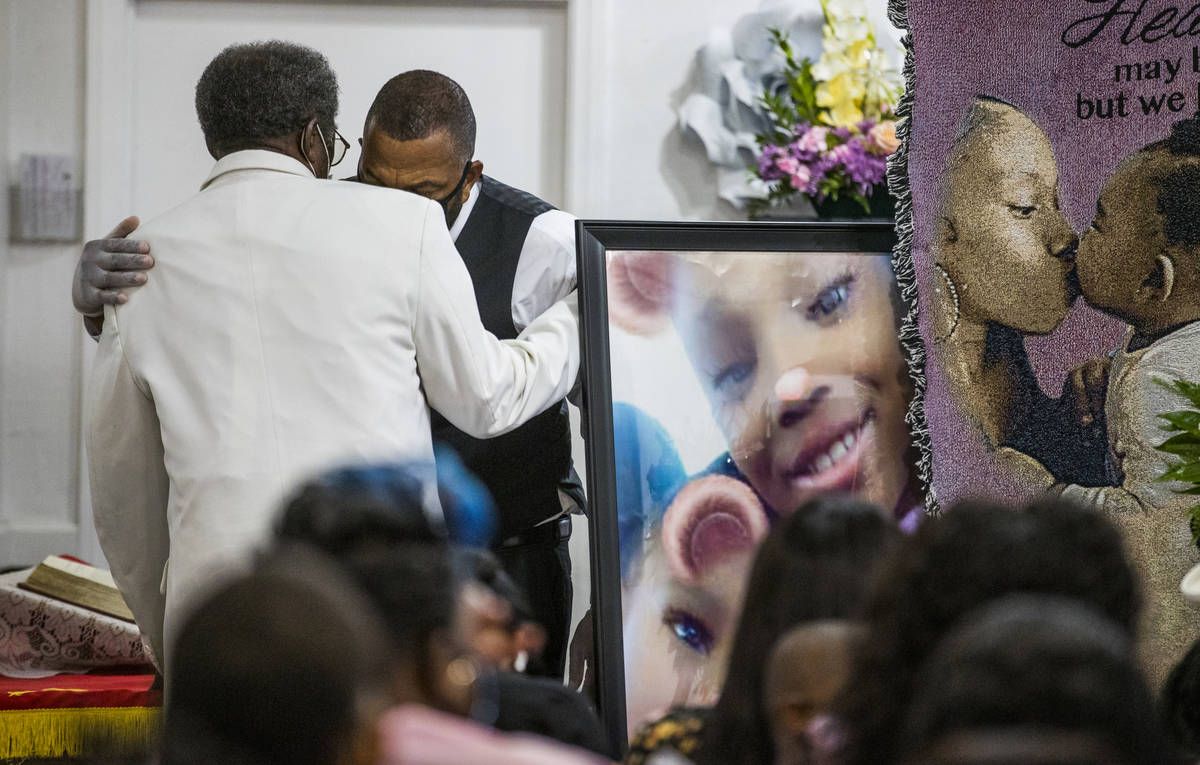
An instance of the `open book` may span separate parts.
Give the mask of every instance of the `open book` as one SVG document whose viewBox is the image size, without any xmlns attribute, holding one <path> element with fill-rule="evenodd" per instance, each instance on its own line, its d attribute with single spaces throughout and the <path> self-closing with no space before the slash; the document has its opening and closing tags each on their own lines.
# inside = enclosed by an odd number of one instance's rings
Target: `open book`
<svg viewBox="0 0 1200 765">
<path fill-rule="evenodd" d="M 24 582 L 18 583 L 18 587 L 131 622 L 135 620 L 121 596 L 109 572 L 84 563 L 53 555 L 48 557 L 35 567 Z"/>
</svg>

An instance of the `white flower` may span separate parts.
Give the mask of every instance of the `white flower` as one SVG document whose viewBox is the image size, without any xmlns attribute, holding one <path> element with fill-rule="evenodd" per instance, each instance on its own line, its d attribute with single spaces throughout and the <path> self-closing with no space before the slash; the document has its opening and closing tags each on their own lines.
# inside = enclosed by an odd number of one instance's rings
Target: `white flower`
<svg viewBox="0 0 1200 765">
<path fill-rule="evenodd" d="M 827 14 L 837 19 L 864 17 L 867 15 L 868 11 L 865 0 L 823 0 L 822 4 Z"/>
</svg>

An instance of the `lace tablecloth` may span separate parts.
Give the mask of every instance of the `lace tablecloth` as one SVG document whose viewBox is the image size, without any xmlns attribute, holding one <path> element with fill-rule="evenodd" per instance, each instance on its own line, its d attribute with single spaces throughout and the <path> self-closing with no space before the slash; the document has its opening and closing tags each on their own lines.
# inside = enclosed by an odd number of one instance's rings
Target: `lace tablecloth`
<svg viewBox="0 0 1200 765">
<path fill-rule="evenodd" d="M 18 588 L 17 584 L 28 576 L 29 570 L 0 575 L 0 675 L 17 678 L 40 678 L 62 673 L 84 673 L 95 668 L 150 664 L 150 654 L 144 645 L 140 632 L 134 624 Z"/>
</svg>

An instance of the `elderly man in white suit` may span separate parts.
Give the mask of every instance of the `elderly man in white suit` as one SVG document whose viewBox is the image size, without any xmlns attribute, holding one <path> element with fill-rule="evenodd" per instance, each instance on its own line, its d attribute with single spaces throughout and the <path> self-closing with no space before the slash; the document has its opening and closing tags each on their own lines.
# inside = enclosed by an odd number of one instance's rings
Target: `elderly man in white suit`
<svg viewBox="0 0 1200 765">
<path fill-rule="evenodd" d="M 436 203 L 402 191 L 324 180 L 346 146 L 335 128 L 338 84 L 323 55 L 301 46 L 274 42 L 230 46 L 209 64 L 195 90 L 198 116 L 216 165 L 196 196 L 136 230 L 155 252 L 157 276 L 126 304 L 108 308 L 88 396 L 87 442 L 96 527 L 115 580 L 165 670 L 174 631 L 196 598 L 247 565 L 256 545 L 267 538 L 276 508 L 298 480 L 333 463 L 404 456 L 432 459 L 429 402 L 460 428 L 481 438 L 506 432 L 564 397 L 574 381 L 578 365 L 577 311 L 573 294 L 532 322 L 516 340 L 501 342 L 482 328 L 470 279 Z"/>
</svg>

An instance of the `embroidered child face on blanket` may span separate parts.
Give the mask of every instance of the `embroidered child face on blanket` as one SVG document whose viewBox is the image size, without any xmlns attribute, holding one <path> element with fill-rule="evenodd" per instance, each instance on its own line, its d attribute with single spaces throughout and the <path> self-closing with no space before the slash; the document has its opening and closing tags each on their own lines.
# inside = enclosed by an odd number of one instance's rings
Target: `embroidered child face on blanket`
<svg viewBox="0 0 1200 765">
<path fill-rule="evenodd" d="M 1176 123 L 1169 139 L 1149 145 L 1122 162 L 1105 185 L 1097 202 L 1096 216 L 1080 245 L 1078 272 L 1083 295 L 1089 305 L 1113 315 L 1131 325 L 1137 333 L 1154 333 L 1200 318 L 1200 121 L 1195 118 Z"/>
</svg>

